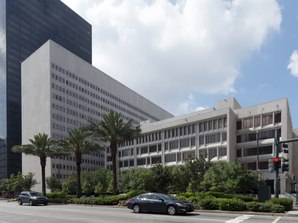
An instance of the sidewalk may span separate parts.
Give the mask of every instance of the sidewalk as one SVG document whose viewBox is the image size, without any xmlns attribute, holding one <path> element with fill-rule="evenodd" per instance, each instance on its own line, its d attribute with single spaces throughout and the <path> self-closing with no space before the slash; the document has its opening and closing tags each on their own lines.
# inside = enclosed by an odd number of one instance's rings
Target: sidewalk
<svg viewBox="0 0 298 223">
<path fill-rule="evenodd" d="M 287 215 L 290 216 L 297 216 L 298 218 L 298 207 L 296 204 L 292 210 L 287 212 Z"/>
</svg>

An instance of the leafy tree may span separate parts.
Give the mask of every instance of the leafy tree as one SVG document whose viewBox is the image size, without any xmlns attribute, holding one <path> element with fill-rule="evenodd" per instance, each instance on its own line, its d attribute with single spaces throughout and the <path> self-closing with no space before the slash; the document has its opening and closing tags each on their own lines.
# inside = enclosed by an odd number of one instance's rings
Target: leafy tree
<svg viewBox="0 0 298 223">
<path fill-rule="evenodd" d="M 77 190 L 77 176 L 74 174 L 71 175 L 63 182 L 62 187 L 62 191 L 68 194 L 76 194 Z"/>
<path fill-rule="evenodd" d="M 1 180 L 0 188 L 2 193 L 13 193 L 17 194 L 24 190 L 29 191 L 30 191 L 33 186 L 37 184 L 36 180 L 32 177 L 34 177 L 34 174 L 33 173 L 29 173 L 25 175 L 23 175 L 20 173 L 19 173 L 15 175 L 13 174 L 11 174 L 9 178 L 5 178 Z"/>
<path fill-rule="evenodd" d="M 81 170 L 82 158 L 83 154 L 88 154 L 88 153 L 101 150 L 101 147 L 90 138 L 90 133 L 87 129 L 83 128 L 79 128 L 73 130 L 68 133 L 68 137 L 64 140 L 61 140 L 59 143 L 60 146 L 67 151 L 74 154 L 75 156 L 76 163 L 77 181 L 77 190 L 76 195 L 78 198 L 80 197 L 82 192 L 81 183 Z"/>
<path fill-rule="evenodd" d="M 133 190 L 137 190 L 140 191 L 144 190 L 144 179 L 143 179 L 146 172 L 149 172 L 149 169 L 139 168 L 134 168 L 127 170 L 121 174 L 121 176 L 123 180 L 122 188 L 123 192 L 128 192 Z"/>
<path fill-rule="evenodd" d="M 207 190 L 232 194 L 239 193 L 250 193 L 257 188 L 258 177 L 256 173 L 248 170 L 244 169 L 239 162 L 220 162 L 211 166 L 205 174 L 201 185 Z"/>
<path fill-rule="evenodd" d="M 33 139 L 29 139 L 29 140 L 31 144 L 23 145 L 17 145 L 12 148 L 12 151 L 18 153 L 24 153 L 29 155 L 38 156 L 40 160 L 41 169 L 42 183 L 42 194 L 46 194 L 45 174 L 46 160 L 49 157 L 53 158 L 64 154 L 64 152 L 55 146 L 56 142 L 48 137 L 48 135 L 44 133 L 40 133 L 37 135 L 35 135 Z"/>
<path fill-rule="evenodd" d="M 171 166 L 172 183 L 173 184 L 169 185 L 169 189 L 170 193 L 179 193 L 184 192 L 186 191 L 189 184 L 189 174 L 186 168 L 185 164 L 183 165 L 179 165 Z"/>
<path fill-rule="evenodd" d="M 153 185 L 152 191 L 156 192 L 167 193 L 168 193 L 168 188 L 172 183 L 173 178 L 171 174 L 171 170 L 170 167 L 166 166 L 164 166 L 161 164 L 156 164 L 155 166 L 150 169 L 152 175 L 152 179 Z"/>
<path fill-rule="evenodd" d="M 121 117 L 120 113 L 115 112 L 111 111 L 103 116 L 103 120 L 99 123 L 95 123 L 91 122 L 89 129 L 93 132 L 93 136 L 100 141 L 109 143 L 109 146 L 112 158 L 113 183 L 113 194 L 117 194 L 117 171 L 116 167 L 117 163 L 118 145 L 123 143 L 125 140 L 129 140 L 134 138 L 138 136 L 140 132 L 140 128 L 133 128 L 132 123 L 132 119 L 126 123 L 124 121 Z"/>
<path fill-rule="evenodd" d="M 48 188 L 52 191 L 50 192 L 56 192 L 61 191 L 62 187 L 62 185 L 58 178 L 54 176 L 53 176 L 46 178 L 47 188 Z"/>
<path fill-rule="evenodd" d="M 190 160 L 188 160 L 185 164 L 185 168 L 186 170 L 185 175 L 184 177 L 188 178 L 188 182 L 189 182 L 188 186 L 188 190 L 193 192 L 197 192 L 200 191 L 200 183 L 203 179 L 204 175 L 208 169 L 210 165 L 211 164 L 207 161 L 206 161 L 204 157 L 199 157 L 198 159 Z"/>
<path fill-rule="evenodd" d="M 33 178 L 34 176 L 34 174 L 30 172 L 26 175 L 22 175 L 23 178 L 22 182 L 23 180 L 23 190 L 28 191 L 30 191 L 33 186 L 37 184 L 37 181 Z"/>
<path fill-rule="evenodd" d="M 109 188 L 110 183 L 112 180 L 112 174 L 111 170 L 102 168 L 95 170 L 95 178 L 98 180 L 96 186 L 95 184 L 94 192 L 98 194 L 100 194 L 107 193 Z"/>
</svg>

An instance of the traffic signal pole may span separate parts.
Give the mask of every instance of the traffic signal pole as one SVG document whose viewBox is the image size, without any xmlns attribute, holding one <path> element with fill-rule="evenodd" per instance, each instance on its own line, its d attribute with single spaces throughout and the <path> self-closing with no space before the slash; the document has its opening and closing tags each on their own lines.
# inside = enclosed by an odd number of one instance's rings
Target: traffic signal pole
<svg viewBox="0 0 298 223">
<path fill-rule="evenodd" d="M 279 141 L 279 140 L 276 136 L 275 141 L 275 154 L 274 158 L 279 159 L 279 152 L 280 152 L 279 150 L 282 144 L 287 143 L 298 141 L 298 138 L 291 139 L 282 141 Z M 275 198 L 278 198 L 279 196 L 279 168 L 275 168 L 275 173 L 274 184 L 274 188 Z"/>
<path fill-rule="evenodd" d="M 274 185 L 274 190 L 275 198 L 278 198 L 279 196 L 279 181 L 278 183 L 279 175 L 279 168 L 275 168 L 275 172 Z M 275 158 L 279 158 L 279 147 L 280 143 L 278 138 L 276 138 L 275 141 Z"/>
</svg>

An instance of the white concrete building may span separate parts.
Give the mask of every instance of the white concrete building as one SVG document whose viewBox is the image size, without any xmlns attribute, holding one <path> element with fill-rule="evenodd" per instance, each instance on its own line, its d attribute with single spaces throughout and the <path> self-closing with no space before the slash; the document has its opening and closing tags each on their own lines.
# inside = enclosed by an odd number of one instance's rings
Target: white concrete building
<svg viewBox="0 0 298 223">
<path fill-rule="evenodd" d="M 172 117 L 171 114 L 112 78 L 64 48 L 52 41 L 48 41 L 22 63 L 22 77 L 27 77 L 22 79 L 22 144 L 27 144 L 29 139 L 39 133 L 46 133 L 51 137 L 55 139 L 62 139 L 67 136 L 70 130 L 83 126 L 87 123 L 87 120 L 100 121 L 105 113 L 111 110 L 121 113 L 124 120 L 132 119 L 135 125 L 139 125 L 140 121 L 149 120 L 156 121 Z M 48 159 L 46 169 L 46 177 L 55 176 L 62 180 L 75 171 L 75 158 L 73 156 L 63 159 Z M 29 172 L 35 173 L 35 177 L 39 183 L 41 180 L 40 165 L 38 157 L 22 155 L 22 172 L 25 174 Z M 94 153 L 83 156 L 82 170 L 94 170 L 99 167 L 104 167 L 106 158 L 104 154 L 100 153 Z M 34 190 L 41 190 L 40 184 Z"/>
<path fill-rule="evenodd" d="M 181 116 L 155 122 L 146 121 L 141 123 L 142 137 L 126 143 L 120 150 L 119 155 L 119 166 L 124 170 L 133 166 L 142 167 L 150 167 L 157 163 L 161 163 L 165 165 L 174 165 L 183 163 L 186 159 L 202 156 L 214 162 L 221 161 L 233 161 L 238 160 L 248 169 L 259 170 L 262 179 L 266 180 L 269 185 L 273 186 L 274 173 L 268 173 L 268 159 L 273 158 L 275 151 L 274 140 L 275 136 L 280 137 L 281 141 L 297 137 L 298 130 L 293 131 L 289 107 L 287 99 L 283 99 L 244 108 L 241 108 L 238 102 L 233 98 L 220 101 L 216 107 Z M 281 192 L 290 191 L 298 171 L 298 165 L 296 161 L 298 154 L 297 144 L 289 143 L 289 152 L 288 156 L 290 160 L 289 172 L 280 174 L 281 186 Z"/>
</svg>

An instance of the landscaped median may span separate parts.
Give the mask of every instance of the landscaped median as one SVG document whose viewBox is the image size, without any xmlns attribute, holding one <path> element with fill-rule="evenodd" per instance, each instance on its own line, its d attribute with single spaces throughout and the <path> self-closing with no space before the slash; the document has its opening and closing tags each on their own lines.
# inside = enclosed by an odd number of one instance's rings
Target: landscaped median
<svg viewBox="0 0 298 223">
<path fill-rule="evenodd" d="M 292 209 L 293 203 L 292 199 L 286 198 L 274 198 L 269 200 L 265 202 L 258 202 L 256 198 L 252 196 L 236 195 L 227 194 L 215 192 L 211 192 L 191 193 L 187 192 L 187 193 L 176 194 L 177 199 L 181 200 L 185 200 L 189 201 L 193 203 L 196 209 L 207 210 L 239 211 L 267 212 L 278 213 L 283 213 Z M 83 204 L 88 205 L 124 205 L 127 199 L 133 197 L 141 192 L 133 191 L 127 194 L 115 195 L 110 195 L 95 197 L 86 197 L 76 198 L 73 196 L 67 195 L 64 193 L 51 193 L 47 194 L 50 202 L 59 203 Z"/>
<path fill-rule="evenodd" d="M 288 198 L 274 198 L 269 200 L 265 202 L 258 202 L 256 198 L 252 196 L 236 195 L 220 193 L 216 192 L 216 193 L 212 192 L 200 193 L 184 193 L 177 195 L 177 198 L 180 199 L 191 201 L 197 209 L 210 210 L 236 211 L 245 211 L 264 212 L 283 213 L 292 209 L 293 205 L 293 201 Z"/>
</svg>

